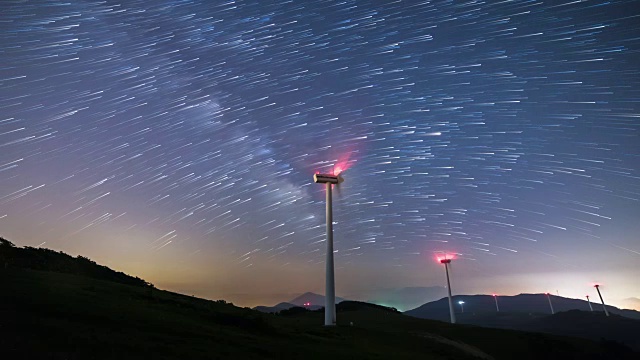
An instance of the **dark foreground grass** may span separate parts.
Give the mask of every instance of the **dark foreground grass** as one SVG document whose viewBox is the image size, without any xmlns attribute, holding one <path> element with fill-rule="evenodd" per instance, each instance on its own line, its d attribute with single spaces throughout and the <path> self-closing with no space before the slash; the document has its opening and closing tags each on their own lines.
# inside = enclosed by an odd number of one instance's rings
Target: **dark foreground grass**
<svg viewBox="0 0 640 360">
<path fill-rule="evenodd" d="M 338 311 L 338 327 L 323 328 L 323 313 L 307 312 L 289 316 L 276 316 L 238 307 L 219 301 L 210 301 L 154 289 L 120 284 L 67 274 L 10 268 L 0 270 L 0 359 L 322 359 L 475 359 L 479 358 L 512 359 L 635 359 L 638 355 L 616 344 L 513 331 L 452 325 L 440 322 L 418 319 L 364 304 L 350 304 L 345 311 Z"/>
</svg>

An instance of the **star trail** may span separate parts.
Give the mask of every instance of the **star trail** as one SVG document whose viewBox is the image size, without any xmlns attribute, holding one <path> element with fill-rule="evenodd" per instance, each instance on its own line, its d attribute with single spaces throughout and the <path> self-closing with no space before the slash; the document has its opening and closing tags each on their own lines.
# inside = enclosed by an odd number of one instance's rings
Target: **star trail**
<svg viewBox="0 0 640 360">
<path fill-rule="evenodd" d="M 323 187 L 312 184 L 312 173 L 342 167 L 345 180 L 333 203 L 338 295 L 347 296 L 373 288 L 442 285 L 443 274 L 435 259 L 442 254 L 454 254 L 460 292 L 504 293 L 559 291 L 581 297 L 591 281 L 602 281 L 617 299 L 638 296 L 640 188 L 639 158 L 640 100 L 640 2 L 634 1 L 123 1 L 2 1 L 0 15 L 0 234 L 20 245 L 39 246 L 81 254 L 166 287 L 216 298 L 238 294 L 267 294 L 322 291 L 325 243 Z"/>
</svg>

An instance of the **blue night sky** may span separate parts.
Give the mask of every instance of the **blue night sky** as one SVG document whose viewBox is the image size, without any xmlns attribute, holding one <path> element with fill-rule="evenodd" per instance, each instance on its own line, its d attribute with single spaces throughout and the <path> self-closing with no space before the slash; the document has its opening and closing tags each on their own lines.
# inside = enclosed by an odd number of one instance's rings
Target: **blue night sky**
<svg viewBox="0 0 640 360">
<path fill-rule="evenodd" d="M 444 285 L 444 271 L 435 258 L 454 255 L 452 286 L 454 293 L 490 293 L 551 292 L 570 297 L 594 296 L 593 281 L 601 282 L 604 297 L 617 306 L 633 306 L 623 300 L 640 296 L 640 131 L 640 1 L 287 1 L 2 1 L 0 8 L 0 235 L 20 245 L 40 246 L 86 256 L 98 262 L 145 279 L 162 288 L 246 305 L 269 304 L 290 299 L 291 294 L 324 290 L 325 223 L 323 187 L 312 182 L 312 174 L 342 168 L 345 180 L 334 202 L 337 296 L 368 299 L 370 292 L 412 286 Z"/>
</svg>

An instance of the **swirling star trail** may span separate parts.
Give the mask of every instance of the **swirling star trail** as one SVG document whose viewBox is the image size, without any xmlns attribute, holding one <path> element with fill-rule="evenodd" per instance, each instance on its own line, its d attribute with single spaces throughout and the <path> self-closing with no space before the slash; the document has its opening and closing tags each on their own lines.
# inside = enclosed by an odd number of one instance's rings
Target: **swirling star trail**
<svg viewBox="0 0 640 360">
<path fill-rule="evenodd" d="M 228 297 L 241 303 L 268 303 L 269 294 L 322 290 L 325 233 L 323 188 L 312 183 L 311 174 L 343 165 L 345 181 L 335 203 L 335 237 L 338 295 L 358 294 L 370 288 L 442 285 L 442 272 L 434 257 L 444 253 L 457 254 L 458 290 L 483 293 L 560 290 L 579 297 L 593 279 L 609 284 L 608 294 L 619 299 L 638 296 L 640 185 L 639 162 L 640 88 L 640 3 L 636 1 L 159 1 L 6 1 L 0 5 L 1 56 L 0 83 L 0 234 L 20 245 L 41 246 L 81 254 L 166 287 L 213 298 Z M 240 294 L 256 294 L 258 300 L 241 300 Z"/>
</svg>

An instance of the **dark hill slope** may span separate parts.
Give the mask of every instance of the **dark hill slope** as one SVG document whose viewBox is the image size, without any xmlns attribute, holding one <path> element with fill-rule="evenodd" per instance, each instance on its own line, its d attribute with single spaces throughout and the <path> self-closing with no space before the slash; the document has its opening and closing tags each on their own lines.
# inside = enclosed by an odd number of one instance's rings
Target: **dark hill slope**
<svg viewBox="0 0 640 360">
<path fill-rule="evenodd" d="M 608 317 L 602 312 L 588 312 L 576 310 L 557 313 L 553 315 L 540 318 L 534 319 L 524 324 L 521 328 L 523 330 L 542 332 L 553 334 L 587 338 L 595 340 L 606 339 L 617 341 L 635 349 L 636 351 L 640 351 L 640 320 L 632 319 L 613 314 Z"/>
<path fill-rule="evenodd" d="M 427 357 L 431 359 L 470 359 L 474 358 L 499 359 L 527 359 L 552 358 L 609 359 L 613 353 L 617 359 L 633 359 L 637 354 L 622 346 L 585 340 L 496 329 L 486 329 L 407 317 L 391 309 L 364 303 L 348 302 L 338 306 L 338 327 L 323 328 L 323 313 L 319 311 L 306 311 L 290 316 L 276 316 L 234 306 L 223 301 L 209 301 L 154 289 L 121 284 L 62 273 L 36 271 L 28 269 L 8 268 L 0 271 L 0 346 L 7 359 L 221 359 L 234 358 L 241 359 L 411 359 Z"/>
<path fill-rule="evenodd" d="M 0 267 L 9 268 L 23 268 L 72 274 L 129 285 L 145 287 L 149 287 L 153 285 L 139 278 L 131 276 L 121 272 L 115 271 L 105 266 L 100 265 L 85 257 L 81 256 L 73 257 L 65 253 L 43 248 L 23 247 L 17 247 L 9 241 L 0 237 Z"/>
</svg>

